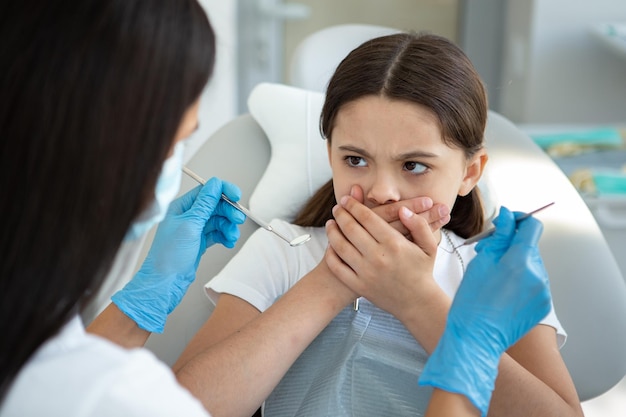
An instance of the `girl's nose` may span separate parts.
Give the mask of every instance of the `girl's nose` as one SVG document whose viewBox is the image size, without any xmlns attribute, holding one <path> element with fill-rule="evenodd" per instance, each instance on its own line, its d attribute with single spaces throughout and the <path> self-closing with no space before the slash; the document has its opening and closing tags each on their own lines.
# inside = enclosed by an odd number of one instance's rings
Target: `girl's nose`
<svg viewBox="0 0 626 417">
<path fill-rule="evenodd" d="M 366 198 L 370 201 L 378 205 L 380 205 L 395 202 L 400 200 L 400 193 L 396 182 L 391 175 L 377 175 L 374 181 L 369 189 L 366 193 Z"/>
</svg>

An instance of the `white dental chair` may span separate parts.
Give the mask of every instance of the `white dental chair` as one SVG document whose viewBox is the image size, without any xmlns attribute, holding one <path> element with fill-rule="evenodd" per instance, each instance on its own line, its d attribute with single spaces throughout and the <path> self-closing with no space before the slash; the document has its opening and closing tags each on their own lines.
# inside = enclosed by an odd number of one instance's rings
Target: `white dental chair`
<svg viewBox="0 0 626 417">
<path fill-rule="evenodd" d="M 545 224 L 540 248 L 551 282 L 552 295 L 557 314 L 569 337 L 562 352 L 582 402 L 610 390 L 626 373 L 626 286 L 611 252 L 593 216 L 576 190 L 554 162 L 519 129 L 499 114 L 490 111 L 486 133 L 486 141 L 490 157 L 481 190 L 486 193 L 492 211 L 501 204 L 514 210 L 527 211 L 553 201 L 555 205 L 536 216 Z M 318 122 L 326 81 L 341 58 L 364 40 L 397 30 L 366 25 L 349 25 L 347 35 L 342 34 L 341 28 L 334 28 L 303 42 L 295 56 L 291 71 L 291 82 L 308 90 L 276 84 L 262 84 L 253 91 L 249 100 L 250 113 L 237 117 L 213 135 L 186 165 L 203 177 L 217 176 L 238 185 L 242 191 L 242 202 L 261 218 L 267 220 L 276 217 L 291 219 L 300 206 L 330 175 L 326 157 L 325 143 L 320 138 Z M 152 335 L 147 346 L 168 363 L 173 363 L 211 312 L 211 305 L 204 293 L 203 285 L 222 268 L 257 227 L 248 220 L 242 227 L 242 237 L 234 250 L 211 247 L 202 259 L 196 279 L 181 304 L 170 316 L 163 335 Z M 193 180 L 184 177 L 181 193 L 196 185 Z M 334 42 L 316 41 L 330 36 L 334 37 Z M 315 55 L 321 44 L 324 54 Z M 339 48 L 334 52 L 330 50 L 331 45 Z"/>
</svg>

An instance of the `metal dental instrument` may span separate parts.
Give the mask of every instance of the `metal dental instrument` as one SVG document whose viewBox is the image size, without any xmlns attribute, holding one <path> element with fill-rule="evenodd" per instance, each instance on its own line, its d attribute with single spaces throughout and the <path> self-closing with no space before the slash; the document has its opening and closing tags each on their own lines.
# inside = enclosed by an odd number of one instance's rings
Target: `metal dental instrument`
<svg viewBox="0 0 626 417">
<path fill-rule="evenodd" d="M 467 239 L 461 244 L 454 247 L 453 250 L 454 250 L 462 246 L 470 244 L 478 241 L 491 235 L 495 232 L 496 228 L 493 227 L 485 231 Z M 538 212 L 555 204 L 556 203 L 552 202 L 532 211 L 525 214 L 516 219 L 516 224 L 523 220 Z"/>
<path fill-rule="evenodd" d="M 290 240 L 286 237 L 272 228 L 272 226 L 256 217 L 250 212 L 250 210 L 238 203 L 231 200 L 222 193 L 221 198 L 228 203 L 246 215 L 246 216 L 264 229 L 273 233 L 291 245 L 289 246 L 295 247 L 305 243 L 311 239 L 311 234 L 306 234 L 302 235 Z M 202 185 L 206 183 L 204 179 L 194 172 L 185 166 L 183 166 L 183 172 Z"/>
</svg>

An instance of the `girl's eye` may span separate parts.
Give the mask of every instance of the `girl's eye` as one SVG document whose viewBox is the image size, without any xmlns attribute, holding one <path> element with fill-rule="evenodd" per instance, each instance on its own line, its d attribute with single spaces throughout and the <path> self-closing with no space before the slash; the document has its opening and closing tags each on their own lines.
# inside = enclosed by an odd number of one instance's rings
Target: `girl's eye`
<svg viewBox="0 0 626 417">
<path fill-rule="evenodd" d="M 407 162 L 404 164 L 404 168 L 412 173 L 416 174 L 420 174 L 426 171 L 428 169 L 425 165 L 415 162 L 410 161 L 412 162 Z"/>
<path fill-rule="evenodd" d="M 346 156 L 345 159 L 348 165 L 352 167 L 360 167 L 367 166 L 367 164 L 363 157 L 356 156 Z"/>
</svg>

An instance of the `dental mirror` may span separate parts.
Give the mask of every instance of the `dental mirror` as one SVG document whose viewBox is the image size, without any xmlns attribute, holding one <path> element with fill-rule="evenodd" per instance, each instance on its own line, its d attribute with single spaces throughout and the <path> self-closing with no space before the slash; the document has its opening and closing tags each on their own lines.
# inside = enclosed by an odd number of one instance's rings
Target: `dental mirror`
<svg viewBox="0 0 626 417">
<path fill-rule="evenodd" d="M 289 239 L 285 236 L 274 229 L 271 225 L 252 214 L 249 209 L 238 203 L 231 200 L 222 193 L 221 198 L 229 204 L 246 215 L 250 219 L 264 229 L 270 231 L 293 247 L 301 245 L 312 239 L 310 234 L 304 234 L 293 239 Z M 204 179 L 190 169 L 183 165 L 183 172 L 202 185 L 206 183 Z"/>
</svg>

